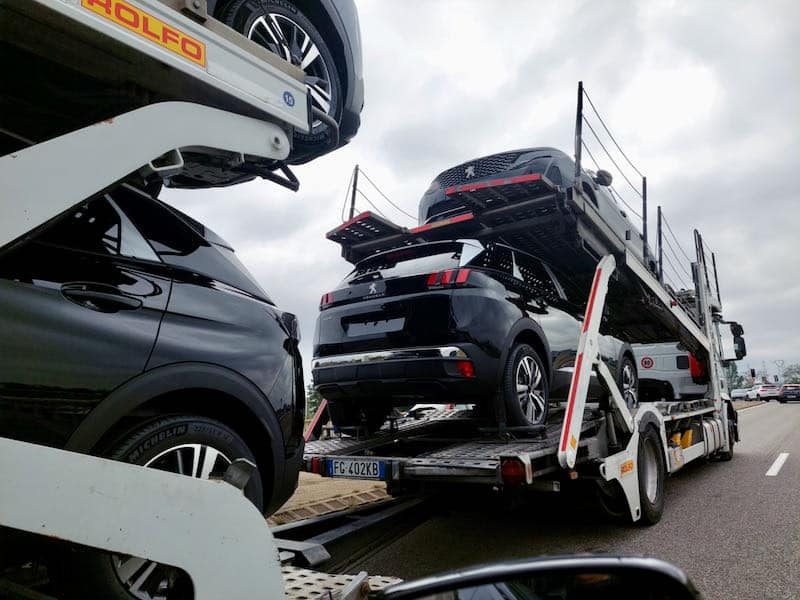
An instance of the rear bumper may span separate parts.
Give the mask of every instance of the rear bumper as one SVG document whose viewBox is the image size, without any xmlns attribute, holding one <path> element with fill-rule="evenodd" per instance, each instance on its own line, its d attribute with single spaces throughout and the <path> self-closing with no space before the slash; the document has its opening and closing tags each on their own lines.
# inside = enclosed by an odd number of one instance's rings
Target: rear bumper
<svg viewBox="0 0 800 600">
<path fill-rule="evenodd" d="M 433 347 L 422 347 L 376 351 L 317 358 L 312 361 L 312 371 L 315 388 L 328 400 L 361 399 L 390 404 L 401 405 L 423 401 L 438 403 L 469 403 L 482 397 L 493 387 L 491 374 L 496 372 L 494 363 L 477 346 L 467 344 Z M 475 377 L 466 377 L 460 373 L 457 364 L 467 360 L 473 364 Z"/>
</svg>

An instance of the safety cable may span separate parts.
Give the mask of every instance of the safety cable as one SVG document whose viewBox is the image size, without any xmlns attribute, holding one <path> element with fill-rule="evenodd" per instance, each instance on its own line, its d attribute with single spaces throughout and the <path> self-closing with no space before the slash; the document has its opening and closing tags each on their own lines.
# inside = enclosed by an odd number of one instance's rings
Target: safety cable
<svg viewBox="0 0 800 600">
<path fill-rule="evenodd" d="M 412 219 L 416 221 L 416 217 L 410 214 L 401 208 L 397 205 L 385 194 L 381 190 L 373 181 L 367 174 L 364 170 L 360 168 L 359 170 L 359 174 L 364 176 L 367 180 L 384 199 L 392 206 L 400 212 Z"/>
<path fill-rule="evenodd" d="M 619 172 L 620 174 L 639 197 L 643 198 L 642 194 L 631 182 L 613 158 L 596 133 L 587 119 L 583 116 L 583 121 L 587 126 L 593 135 L 598 143 Z"/>
<path fill-rule="evenodd" d="M 640 177 L 644 177 L 642 173 L 641 173 L 627 156 L 621 148 L 606 125 L 592 101 L 587 92 L 585 86 L 583 88 L 583 93 L 590 105 L 593 111 L 617 148 L 628 163 L 637 173 Z"/>
<path fill-rule="evenodd" d="M 642 215 L 637 212 L 616 190 L 613 186 L 609 185 L 608 187 L 615 196 L 617 198 L 636 216 L 642 221 Z M 581 140 L 582 146 L 589 156 L 597 169 L 600 170 L 600 168 L 596 160 L 588 147 L 585 142 L 586 141 Z"/>
<path fill-rule="evenodd" d="M 357 188 L 356 189 L 357 193 L 361 195 L 376 212 L 380 215 L 384 217 L 386 217 L 385 216 L 369 198 L 363 191 Z"/>
</svg>

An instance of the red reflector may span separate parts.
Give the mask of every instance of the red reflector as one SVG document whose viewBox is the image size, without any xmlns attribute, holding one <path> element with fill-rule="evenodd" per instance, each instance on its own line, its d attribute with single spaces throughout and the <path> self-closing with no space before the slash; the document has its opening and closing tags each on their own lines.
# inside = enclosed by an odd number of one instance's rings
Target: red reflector
<svg viewBox="0 0 800 600">
<path fill-rule="evenodd" d="M 697 360 L 690 352 L 689 357 L 690 374 L 694 378 L 699 378 L 705 376 L 705 368 L 704 364 Z"/>
<path fill-rule="evenodd" d="M 429 275 L 427 281 L 427 286 L 431 287 L 436 285 L 439 283 L 439 279 L 440 273 L 438 272 L 434 272 Z"/>
<path fill-rule="evenodd" d="M 467 282 L 470 273 L 470 269 L 459 269 L 457 275 L 455 282 L 457 284 L 463 284 Z"/>
<path fill-rule="evenodd" d="M 442 278 L 441 283 L 444 284 L 442 285 L 451 283 L 453 277 L 454 271 L 455 270 L 447 270 L 442 273 Z"/>
<path fill-rule="evenodd" d="M 320 458 L 312 458 L 311 465 L 311 469 L 312 473 L 319 474 L 320 474 Z"/>
<path fill-rule="evenodd" d="M 475 377 L 475 373 L 473 364 L 469 361 L 457 361 L 457 368 L 461 376 L 469 378 Z"/>
<path fill-rule="evenodd" d="M 333 294 L 331 293 L 326 293 L 321 297 L 320 304 L 320 310 L 324 309 L 325 308 L 330 304 L 333 302 Z"/>
<path fill-rule="evenodd" d="M 506 485 L 519 485 L 527 482 L 526 471 L 525 465 L 519 459 L 514 458 L 503 460 L 501 464 L 501 474 L 503 481 Z"/>
</svg>

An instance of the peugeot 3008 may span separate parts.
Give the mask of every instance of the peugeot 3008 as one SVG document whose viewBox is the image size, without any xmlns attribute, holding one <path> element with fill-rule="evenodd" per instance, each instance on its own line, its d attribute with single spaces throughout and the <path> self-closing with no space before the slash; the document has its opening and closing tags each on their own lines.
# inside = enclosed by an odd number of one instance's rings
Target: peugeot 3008
<svg viewBox="0 0 800 600">
<path fill-rule="evenodd" d="M 233 460 L 244 457 L 258 465 L 245 490 L 246 496 L 268 515 L 280 507 L 296 488 L 303 445 L 304 390 L 295 316 L 279 310 L 238 260 L 229 245 L 200 223 L 131 187 L 122 186 L 80 205 L 0 252 L 0 436 L 97 455 L 200 478 L 219 477 Z M 75 552 L 63 562 L 87 590 L 81 597 L 160 597 L 180 581 L 175 569 L 136 558 Z"/>
<path fill-rule="evenodd" d="M 421 244 L 382 252 L 359 262 L 337 289 L 323 295 L 314 338 L 313 377 L 315 388 L 329 401 L 333 423 L 340 428 L 360 426 L 373 431 L 381 426 L 392 407 L 420 403 L 470 403 L 486 409 L 496 397 L 502 400 L 508 424 L 531 425 L 546 423 L 550 399 L 565 399 L 573 370 L 586 296 L 556 274 L 550 266 L 535 257 L 504 245 L 461 240 Z M 606 334 L 602 336 L 601 355 L 611 370 L 617 374 L 620 390 L 630 407 L 637 403 L 637 371 L 630 346 Z M 592 393 L 603 393 L 595 380 Z"/>
</svg>

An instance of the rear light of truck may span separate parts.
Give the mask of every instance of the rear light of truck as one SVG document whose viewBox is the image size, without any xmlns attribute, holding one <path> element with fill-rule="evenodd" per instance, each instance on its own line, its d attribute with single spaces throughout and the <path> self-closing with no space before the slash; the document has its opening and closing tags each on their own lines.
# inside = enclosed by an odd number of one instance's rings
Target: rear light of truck
<svg viewBox="0 0 800 600">
<path fill-rule="evenodd" d="M 532 469 L 530 464 L 526 464 L 519 458 L 513 457 L 511 458 L 505 458 L 501 459 L 501 475 L 503 483 L 508 486 L 517 486 L 532 482 Z"/>
<path fill-rule="evenodd" d="M 440 287 L 456 285 L 464 285 L 468 282 L 471 270 L 469 269 L 451 269 L 443 271 L 430 273 L 427 280 L 427 287 Z"/>
</svg>

